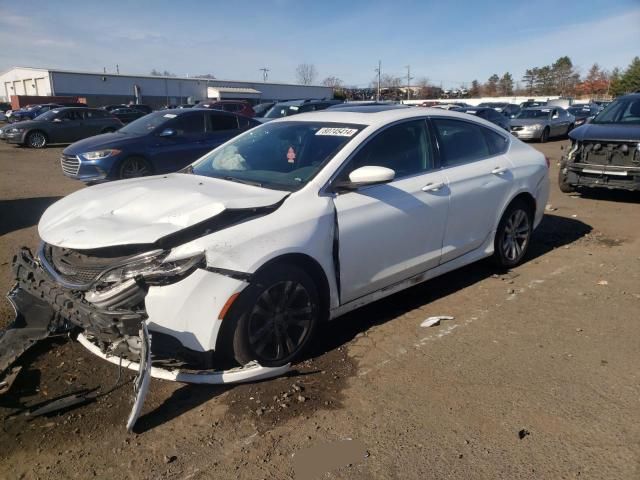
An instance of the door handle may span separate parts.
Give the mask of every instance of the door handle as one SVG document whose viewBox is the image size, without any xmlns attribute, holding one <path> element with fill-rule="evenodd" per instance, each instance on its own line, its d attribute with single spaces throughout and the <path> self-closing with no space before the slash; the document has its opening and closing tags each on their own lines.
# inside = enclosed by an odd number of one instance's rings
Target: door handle
<svg viewBox="0 0 640 480">
<path fill-rule="evenodd" d="M 507 170 L 507 168 L 501 167 L 497 166 L 499 167 L 495 167 L 491 172 L 492 174 L 499 175 L 503 175 Z"/>
<path fill-rule="evenodd" d="M 445 186 L 444 182 L 437 182 L 435 183 L 430 183 L 424 186 L 421 190 L 424 192 L 436 192 L 443 188 Z"/>
</svg>

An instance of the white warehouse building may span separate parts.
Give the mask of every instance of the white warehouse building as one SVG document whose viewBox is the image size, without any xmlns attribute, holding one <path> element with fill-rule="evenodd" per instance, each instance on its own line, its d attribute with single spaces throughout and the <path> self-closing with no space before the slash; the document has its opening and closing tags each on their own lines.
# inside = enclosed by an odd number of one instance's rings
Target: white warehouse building
<svg viewBox="0 0 640 480">
<path fill-rule="evenodd" d="M 254 82 L 187 77 L 174 77 L 87 72 L 53 69 L 22 67 L 15 67 L 0 74 L 0 97 L 9 102 L 13 95 L 29 96 L 76 97 L 85 98 L 88 105 L 95 106 L 134 102 L 146 104 L 156 107 L 167 105 L 176 105 L 214 99 L 245 99 L 254 104 L 262 102 L 309 98 L 313 99 L 332 98 L 333 92 L 331 87 L 263 82 Z"/>
</svg>

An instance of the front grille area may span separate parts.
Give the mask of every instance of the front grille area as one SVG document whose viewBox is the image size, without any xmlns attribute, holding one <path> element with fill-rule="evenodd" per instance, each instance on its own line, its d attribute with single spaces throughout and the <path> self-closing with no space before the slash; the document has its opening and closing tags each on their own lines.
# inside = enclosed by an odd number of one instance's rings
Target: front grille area
<svg viewBox="0 0 640 480">
<path fill-rule="evenodd" d="M 80 288 L 88 286 L 94 282 L 99 275 L 114 264 L 114 258 L 107 258 L 91 257 L 69 249 L 47 245 L 43 245 L 40 255 L 41 261 L 47 270 L 52 270 L 65 282 Z"/>
<path fill-rule="evenodd" d="M 71 175 L 76 176 L 79 170 L 80 163 L 79 159 L 75 156 L 67 155 L 63 154 L 60 159 L 61 165 L 63 172 L 67 175 Z"/>
<path fill-rule="evenodd" d="M 628 143 L 584 142 L 580 147 L 578 151 L 580 161 L 587 164 L 607 166 L 635 167 L 640 166 L 640 152 L 637 147 L 637 143 Z"/>
</svg>

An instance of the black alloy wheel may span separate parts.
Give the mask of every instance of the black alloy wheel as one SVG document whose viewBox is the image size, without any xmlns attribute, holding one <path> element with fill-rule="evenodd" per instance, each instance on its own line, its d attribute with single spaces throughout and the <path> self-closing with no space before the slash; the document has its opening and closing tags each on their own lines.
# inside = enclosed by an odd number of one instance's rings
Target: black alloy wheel
<svg viewBox="0 0 640 480">
<path fill-rule="evenodd" d="M 276 270 L 262 274 L 244 291 L 238 301 L 242 312 L 237 319 L 233 340 L 233 355 L 241 366 L 253 360 L 264 366 L 274 367 L 285 365 L 297 357 L 308 343 L 315 331 L 319 317 L 319 303 L 317 289 L 312 279 L 301 269 L 293 265 L 279 265 Z"/>
<path fill-rule="evenodd" d="M 119 176 L 120 179 L 125 179 L 146 176 L 151 174 L 151 168 L 146 160 L 140 157 L 130 157 L 125 159 L 120 167 Z"/>
</svg>

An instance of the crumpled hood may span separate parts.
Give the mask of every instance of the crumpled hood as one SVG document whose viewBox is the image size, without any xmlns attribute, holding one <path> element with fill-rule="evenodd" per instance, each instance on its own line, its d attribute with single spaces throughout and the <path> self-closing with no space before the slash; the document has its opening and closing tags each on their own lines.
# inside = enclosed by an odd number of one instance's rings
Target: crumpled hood
<svg viewBox="0 0 640 480">
<path fill-rule="evenodd" d="M 45 211 L 38 225 L 39 235 L 45 242 L 57 246 L 75 249 L 93 249 L 111 246 L 152 243 L 163 237 L 211 218 L 228 209 L 249 209 L 274 205 L 287 196 L 289 192 L 273 190 L 212 178 L 195 175 L 174 173 L 166 175 L 112 182 L 82 189 L 56 202 Z"/>
<path fill-rule="evenodd" d="M 571 139 L 579 141 L 590 140 L 617 141 L 636 141 L 640 142 L 640 125 L 608 124 L 599 124 L 589 123 L 572 130 L 569 135 Z"/>
<path fill-rule="evenodd" d="M 512 118 L 511 120 L 510 118 L 511 126 L 519 126 L 534 125 L 538 124 L 543 125 L 547 123 L 548 119 L 543 118 L 533 119 L 528 119 Z"/>
</svg>

